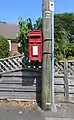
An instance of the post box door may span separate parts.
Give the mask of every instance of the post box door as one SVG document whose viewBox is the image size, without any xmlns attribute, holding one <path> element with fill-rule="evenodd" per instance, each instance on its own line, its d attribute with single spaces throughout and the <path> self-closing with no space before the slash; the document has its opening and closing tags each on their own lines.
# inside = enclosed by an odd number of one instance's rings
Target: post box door
<svg viewBox="0 0 74 120">
<path fill-rule="evenodd" d="M 33 45 L 35 44 L 30 44 L 29 47 L 30 48 L 29 51 L 29 59 L 32 60 L 39 60 L 39 62 L 42 58 L 42 48 L 41 50 L 42 46 L 41 44 Z"/>
</svg>

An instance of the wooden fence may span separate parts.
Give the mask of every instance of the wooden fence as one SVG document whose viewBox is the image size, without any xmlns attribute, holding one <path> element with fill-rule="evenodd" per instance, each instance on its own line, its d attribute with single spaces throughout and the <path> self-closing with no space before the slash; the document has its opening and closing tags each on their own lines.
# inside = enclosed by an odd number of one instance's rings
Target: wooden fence
<svg viewBox="0 0 74 120">
<path fill-rule="evenodd" d="M 42 81 L 41 79 L 42 73 L 42 69 L 38 67 L 39 68 L 35 68 L 35 66 L 32 66 L 32 69 L 31 66 L 27 66 L 26 61 L 28 60 L 22 55 L 18 55 L 20 56 L 14 56 L 9 58 L 1 59 L 0 60 L 0 76 L 1 74 L 0 83 L 0 98 L 13 98 L 18 99 L 16 98 L 23 99 L 27 99 L 29 100 L 32 99 L 34 100 L 39 99 L 40 101 L 41 97 L 41 85 Z M 55 101 L 58 102 L 65 101 L 70 102 L 74 102 L 74 60 L 70 60 L 72 61 L 59 61 L 55 62 L 54 72 L 55 74 Z"/>
<path fill-rule="evenodd" d="M 39 70 L 29 69 L 22 69 L 24 70 L 20 70 L 13 72 L 2 74 L 0 80 L 0 99 L 20 99 L 29 100 L 27 101 L 32 100 L 39 100 L 40 102 L 40 94 L 41 96 L 40 90 L 41 86 L 40 88 L 41 82 L 41 72 Z"/>
<path fill-rule="evenodd" d="M 74 102 L 74 61 L 72 60 L 70 61 L 64 61 L 56 62 L 55 65 L 55 101 L 59 102 L 63 101 L 70 102 Z"/>
</svg>

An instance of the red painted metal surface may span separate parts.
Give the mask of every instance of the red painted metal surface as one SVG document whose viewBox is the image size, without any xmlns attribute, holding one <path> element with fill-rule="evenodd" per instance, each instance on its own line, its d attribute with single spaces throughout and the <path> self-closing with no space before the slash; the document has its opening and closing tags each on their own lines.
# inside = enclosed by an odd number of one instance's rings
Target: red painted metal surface
<svg viewBox="0 0 74 120">
<path fill-rule="evenodd" d="M 37 61 L 41 62 L 42 58 L 42 31 L 40 30 L 32 30 L 28 32 L 30 33 L 28 35 L 29 39 L 29 60 L 32 61 Z"/>
</svg>

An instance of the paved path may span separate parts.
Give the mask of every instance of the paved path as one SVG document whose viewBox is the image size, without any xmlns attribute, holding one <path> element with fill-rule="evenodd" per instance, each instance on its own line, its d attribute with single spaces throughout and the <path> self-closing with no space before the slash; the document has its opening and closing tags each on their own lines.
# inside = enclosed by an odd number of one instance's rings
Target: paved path
<svg viewBox="0 0 74 120">
<path fill-rule="evenodd" d="M 74 120 L 74 118 L 47 118 L 49 117 L 45 118 L 45 120 Z"/>
<path fill-rule="evenodd" d="M 74 107 L 61 108 L 61 110 L 59 107 L 57 113 L 54 113 L 54 115 L 51 111 L 49 112 L 44 112 L 40 111 L 37 107 L 33 110 L 27 110 L 26 108 L 26 110 L 19 108 L 20 109 L 16 108 L 10 108 L 2 106 L 0 106 L 0 120 L 74 120 Z"/>
<path fill-rule="evenodd" d="M 73 120 L 74 120 L 74 105 L 72 106 L 73 105 L 69 106 L 57 107 L 57 112 L 55 113 L 50 112 L 52 111 L 46 112 L 44 112 L 44 116 L 48 117 L 49 119 L 49 117 L 52 118 L 73 118 Z"/>
<path fill-rule="evenodd" d="M 23 110 L 19 108 L 20 109 L 16 108 L 9 108 L 1 106 L 0 109 L 0 120 L 44 120 L 44 118 L 42 114 L 38 111 L 34 110 L 30 111 L 32 110 Z"/>
</svg>

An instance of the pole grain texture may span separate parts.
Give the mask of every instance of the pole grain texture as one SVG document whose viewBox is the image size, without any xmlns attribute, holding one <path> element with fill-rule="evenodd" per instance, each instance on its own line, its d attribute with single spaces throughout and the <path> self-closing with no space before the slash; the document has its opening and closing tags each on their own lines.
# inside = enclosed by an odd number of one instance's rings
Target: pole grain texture
<svg viewBox="0 0 74 120">
<path fill-rule="evenodd" d="M 51 81 L 52 75 L 51 77 L 52 72 L 51 74 L 52 70 L 52 49 L 51 45 L 52 47 L 51 29 L 52 25 L 51 27 L 52 19 L 52 14 L 50 10 L 50 1 L 52 0 L 43 0 L 42 3 L 42 11 L 43 25 L 43 57 L 42 72 L 42 109 L 45 110 L 47 109 L 46 103 L 49 102 L 51 102 Z"/>
</svg>

